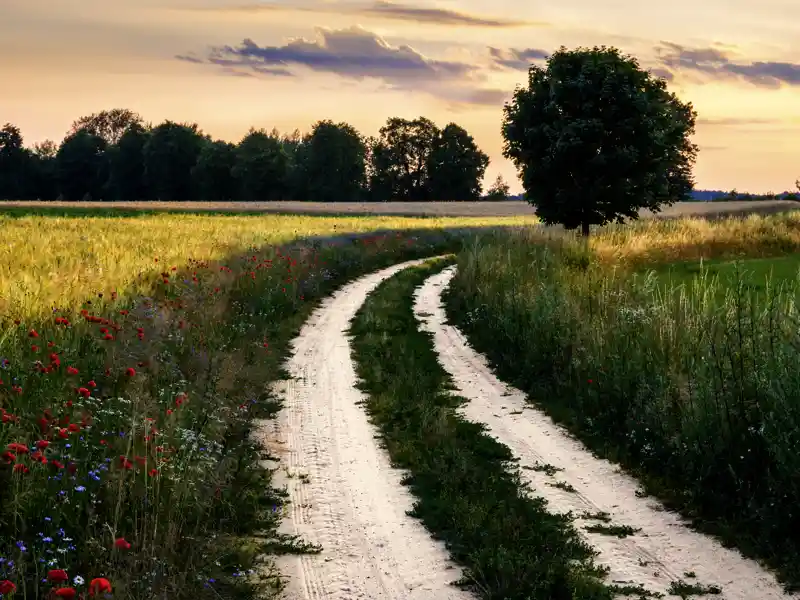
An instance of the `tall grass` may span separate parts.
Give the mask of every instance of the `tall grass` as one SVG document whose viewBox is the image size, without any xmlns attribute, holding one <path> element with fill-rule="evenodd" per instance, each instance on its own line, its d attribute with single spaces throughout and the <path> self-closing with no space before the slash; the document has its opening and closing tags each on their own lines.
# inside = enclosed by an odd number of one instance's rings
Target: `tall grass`
<svg viewBox="0 0 800 600">
<path fill-rule="evenodd" d="M 498 235 L 469 246 L 458 258 L 459 270 L 446 297 L 449 315 L 498 368 L 502 376 L 528 392 L 533 400 L 574 432 L 594 451 L 621 463 L 641 478 L 647 489 L 695 520 L 696 524 L 777 568 L 785 583 L 800 587 L 800 539 L 790 533 L 800 522 L 800 370 L 800 342 L 796 285 L 769 286 L 764 294 L 749 294 L 739 272 L 730 282 L 702 276 L 689 287 L 663 288 L 650 276 L 633 276 L 627 267 L 614 264 L 603 251 L 611 239 L 640 259 L 650 241 L 661 253 L 682 254 L 671 237 L 641 236 L 643 232 L 693 230 L 678 223 L 641 226 L 625 233 L 620 228 L 599 236 L 590 249 L 565 236 L 559 241 L 528 235 Z M 709 225 L 724 238 L 707 252 L 734 248 L 727 234 L 755 224 L 757 234 L 764 223 L 757 219 Z M 740 241 L 739 253 L 757 253 L 771 245 L 769 241 L 755 237 Z M 799 223 L 794 216 L 775 220 L 778 229 Z M 756 239 L 756 248 L 746 246 Z"/>
</svg>

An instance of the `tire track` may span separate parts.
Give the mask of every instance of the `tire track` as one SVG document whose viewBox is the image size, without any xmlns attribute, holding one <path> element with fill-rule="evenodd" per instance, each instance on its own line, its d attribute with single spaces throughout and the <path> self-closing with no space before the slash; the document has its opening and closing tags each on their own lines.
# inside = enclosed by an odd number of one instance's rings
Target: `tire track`
<svg viewBox="0 0 800 600">
<path fill-rule="evenodd" d="M 725 548 L 714 539 L 687 528 L 678 515 L 667 511 L 651 498 L 636 497 L 637 482 L 608 461 L 596 458 L 562 428 L 555 425 L 546 414 L 528 404 L 523 393 L 499 381 L 490 370 L 484 357 L 470 348 L 465 338 L 455 327 L 447 325 L 441 294 L 455 273 L 455 267 L 450 267 L 426 281 L 416 292 L 414 310 L 422 329 L 433 334 L 436 350 L 443 367 L 451 376 L 459 394 L 470 400 L 460 411 L 469 420 L 486 424 L 490 433 L 520 460 L 522 478 L 534 487 L 536 495 L 546 498 L 553 509 L 562 512 L 607 512 L 615 525 L 627 525 L 641 531 L 624 539 L 583 531 L 589 543 L 600 552 L 598 563 L 610 568 L 609 580 L 616 583 L 641 584 L 650 591 L 666 593 L 670 582 L 680 579 L 691 582 L 684 573 L 695 572 L 697 583 L 722 587 L 722 594 L 716 597 L 731 600 L 765 600 L 795 597 L 785 593 L 772 575 L 736 551 Z M 561 468 L 555 478 L 530 470 L 538 462 Z M 551 487 L 557 480 L 575 488 L 574 493 Z M 587 524 L 579 519 L 576 525 Z"/>
<path fill-rule="evenodd" d="M 282 478 L 286 482 L 291 504 L 280 531 L 301 536 L 304 541 L 322 545 L 322 554 L 279 557 L 278 566 L 289 579 L 285 597 L 299 600 L 369 599 L 374 600 L 466 600 L 474 596 L 449 584 L 461 576 L 460 569 L 454 568 L 443 545 L 433 540 L 419 521 L 407 515 L 413 504 L 412 496 L 401 483 L 402 472 L 393 468 L 364 409 L 357 404 L 364 398 L 355 387 L 357 380 L 346 335 L 349 324 L 369 293 L 383 281 L 404 268 L 424 262 L 420 260 L 396 265 L 356 280 L 331 296 L 311 316 L 293 343 L 292 354 L 287 366 L 292 379 L 276 387 L 284 405 L 269 433 L 261 432 L 263 445 L 277 450 L 288 473 Z"/>
</svg>

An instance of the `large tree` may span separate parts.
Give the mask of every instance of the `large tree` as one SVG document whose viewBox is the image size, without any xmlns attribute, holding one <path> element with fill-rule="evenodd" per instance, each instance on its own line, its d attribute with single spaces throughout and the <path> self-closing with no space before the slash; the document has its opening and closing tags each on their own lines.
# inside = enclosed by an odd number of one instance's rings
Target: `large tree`
<svg viewBox="0 0 800 600">
<path fill-rule="evenodd" d="M 289 156 L 281 140 L 275 133 L 271 135 L 262 130 L 251 129 L 238 145 L 236 149 L 236 163 L 233 169 L 233 173 L 240 183 L 241 192 L 245 200 L 252 201 L 265 201 L 285 199 L 288 195 L 288 184 Z"/>
<path fill-rule="evenodd" d="M 142 116 L 130 109 L 118 109 L 105 110 L 82 117 L 73 122 L 68 136 L 80 130 L 85 130 L 105 140 L 108 145 L 116 144 L 128 129 L 134 126 L 143 126 Z"/>
<path fill-rule="evenodd" d="M 150 133 L 142 125 L 134 123 L 126 130 L 115 144 L 109 148 L 109 157 L 110 173 L 108 185 L 110 194 L 115 200 L 132 201 L 147 200 L 151 199 L 145 171 L 145 148 L 150 137 Z"/>
<path fill-rule="evenodd" d="M 32 199 L 45 200 L 54 200 L 59 194 L 58 163 L 57 159 L 58 145 L 50 139 L 35 144 L 31 152 L 31 166 L 27 196 Z"/>
<path fill-rule="evenodd" d="M 20 129 L 11 123 L 7 123 L 0 130 L 0 199 L 20 199 L 25 194 L 27 186 L 27 176 L 29 156 L 23 145 L 23 139 Z"/>
<path fill-rule="evenodd" d="M 229 201 L 236 200 L 238 195 L 237 182 L 233 174 L 233 170 L 236 163 L 236 146 L 228 142 L 217 140 L 206 144 L 203 148 L 193 171 L 193 176 L 195 180 L 198 192 L 199 200 L 212 201 Z"/>
<path fill-rule="evenodd" d="M 360 133 L 347 123 L 334 123 L 328 119 L 316 123 L 313 127 L 311 133 L 304 138 L 297 151 L 298 185 L 303 199 L 326 202 L 361 200 L 364 191 L 366 174 L 365 167 L 366 145 Z"/>
<path fill-rule="evenodd" d="M 196 124 L 181 124 L 166 120 L 151 131 L 144 149 L 144 162 L 147 182 L 156 199 L 164 201 L 179 201 L 194 200 L 196 192 L 192 175 L 192 171 L 207 140 Z"/>
<path fill-rule="evenodd" d="M 482 180 L 489 162 L 489 157 L 477 147 L 472 137 L 466 130 L 454 123 L 449 123 L 433 140 L 431 150 L 427 160 L 427 198 L 436 201 L 452 200 L 457 201 L 474 201 L 480 199 Z"/>
<path fill-rule="evenodd" d="M 373 163 L 371 167 L 373 192 L 382 200 L 417 201 L 429 199 L 428 180 L 429 158 L 433 148 L 434 141 L 440 133 L 436 125 L 424 116 L 413 120 L 393 117 L 380 130 L 380 135 L 371 153 Z"/>
<path fill-rule="evenodd" d="M 85 130 L 79 130 L 65 137 L 56 155 L 56 161 L 58 173 L 59 188 L 62 196 L 67 200 L 81 200 L 87 197 L 92 200 L 98 200 L 103 197 L 104 187 L 108 175 L 106 150 L 107 145 L 104 139 Z"/>
<path fill-rule="evenodd" d="M 583 235 L 588 237 L 591 226 L 637 218 L 639 209 L 659 210 L 663 206 L 689 197 L 693 184 L 691 171 L 698 148 L 689 140 L 695 125 L 696 114 L 690 104 L 683 103 L 666 89 L 666 82 L 641 69 L 636 59 L 606 46 L 568 50 L 563 47 L 550 56 L 545 67 L 531 66 L 526 87 L 518 88 L 504 110 L 504 156 L 512 160 L 520 173 L 526 199 L 536 207 L 537 214 L 546 224 L 562 224 L 568 229 L 580 228 Z"/>
</svg>

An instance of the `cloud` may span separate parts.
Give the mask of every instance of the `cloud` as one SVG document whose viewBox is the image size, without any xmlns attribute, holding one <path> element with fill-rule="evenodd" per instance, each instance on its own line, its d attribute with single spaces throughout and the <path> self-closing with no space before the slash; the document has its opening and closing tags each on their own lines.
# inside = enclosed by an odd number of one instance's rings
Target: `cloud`
<svg viewBox="0 0 800 600">
<path fill-rule="evenodd" d="M 715 48 L 688 48 L 674 43 L 662 42 L 660 47 L 656 48 L 659 62 L 673 73 L 684 71 L 702 74 L 713 79 L 734 79 L 743 80 L 757 86 L 775 88 L 785 85 L 800 85 L 800 64 L 795 63 L 767 61 L 745 62 L 733 62 L 731 53 Z"/>
<path fill-rule="evenodd" d="M 506 50 L 502 50 L 494 47 L 489 47 L 489 52 L 490 58 L 493 64 L 502 68 L 516 70 L 527 71 L 531 65 L 532 62 L 546 59 L 550 54 L 549 52 L 541 49 L 531 48 L 521 50 L 512 48 Z"/>
<path fill-rule="evenodd" d="M 335 30 L 317 28 L 317 39 L 313 41 L 300 38 L 294 39 L 282 46 L 260 46 L 250 39 L 246 39 L 238 46 L 212 46 L 206 62 L 226 66 L 242 66 L 261 71 L 299 66 L 320 72 L 332 73 L 345 77 L 359 79 L 367 77 L 376 78 L 389 82 L 467 78 L 476 71 L 476 67 L 465 63 L 429 59 L 407 45 L 392 46 L 379 36 L 357 26 L 346 29 Z"/>
<path fill-rule="evenodd" d="M 428 24 L 496 28 L 507 28 L 529 26 L 547 27 L 546 23 L 476 15 L 465 12 L 449 9 L 425 7 L 383 0 L 378 0 L 371 3 L 353 3 L 343 4 L 331 2 L 325 3 L 310 3 L 295 2 L 288 4 L 269 2 L 248 4 L 232 7 L 194 8 L 189 10 L 237 12 L 252 12 L 279 11 L 294 12 L 298 11 L 383 18 L 389 20 L 409 21 Z"/>
<path fill-rule="evenodd" d="M 378 16 L 390 19 L 413 21 L 423 23 L 429 23 L 447 25 L 480 26 L 494 28 L 516 27 L 535 24 L 523 21 L 483 17 L 448 9 L 425 8 L 404 4 L 382 1 L 378 1 L 369 6 L 357 9 L 357 13 L 369 16 Z"/>
<path fill-rule="evenodd" d="M 697 118 L 697 125 L 708 126 L 730 126 L 735 127 L 739 126 L 762 125 L 770 125 L 783 122 L 777 119 L 765 118 L 749 118 L 728 117 L 724 118 Z"/>
<path fill-rule="evenodd" d="M 300 38 L 290 40 L 283 45 L 261 46 L 251 39 L 245 39 L 237 46 L 211 46 L 204 58 L 191 54 L 177 55 L 177 60 L 214 65 L 224 70 L 226 75 L 298 76 L 302 69 L 333 74 L 352 80 L 374 79 L 386 85 L 389 90 L 427 93 L 449 102 L 487 106 L 500 106 L 510 92 L 478 86 L 487 79 L 478 66 L 462 62 L 439 60 L 425 56 L 408 45 L 393 46 L 376 34 L 357 26 L 339 30 L 317 28 L 317 38 L 313 41 Z"/>
</svg>

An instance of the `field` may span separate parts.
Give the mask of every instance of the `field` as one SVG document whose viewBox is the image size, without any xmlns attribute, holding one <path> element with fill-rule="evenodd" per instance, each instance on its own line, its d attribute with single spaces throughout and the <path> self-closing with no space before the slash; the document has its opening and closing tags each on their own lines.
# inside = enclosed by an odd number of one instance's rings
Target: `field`
<svg viewBox="0 0 800 600">
<path fill-rule="evenodd" d="M 533 216 L 536 210 L 523 201 L 477 202 L 390 202 L 356 203 L 352 202 L 330 203 L 287 201 L 261 202 L 161 202 L 157 201 L 137 202 L 70 202 L 0 201 L 0 209 L 8 210 L 18 208 L 27 209 L 70 209 L 80 208 L 96 210 L 150 211 L 237 212 L 259 212 L 289 214 L 311 214 L 374 215 L 455 217 L 500 217 Z M 670 218 L 690 216 L 711 217 L 752 213 L 769 214 L 796 209 L 797 202 L 785 200 L 764 201 L 694 202 L 682 202 L 663 209 L 659 216 Z M 649 211 L 642 211 L 641 217 L 653 216 Z"/>
<path fill-rule="evenodd" d="M 797 212 L 732 219 L 661 219 L 597 230 L 588 243 L 558 230 L 532 226 L 535 216 L 507 203 L 425 205 L 432 217 L 393 216 L 394 206 L 382 205 L 383 215 L 195 214 L 152 203 L 103 210 L 14 204 L 0 222 L 0 596 L 154 598 L 350 598 L 397 599 L 686 597 L 711 594 L 731 599 L 782 598 L 800 584 L 800 548 L 786 532 L 795 524 L 800 420 L 797 410 L 796 277 L 800 254 L 800 217 Z M 693 203 L 682 210 L 719 210 L 722 203 Z M 214 211 L 263 210 L 253 205 L 227 205 Z M 263 211 L 293 209 L 270 202 Z"/>
</svg>

